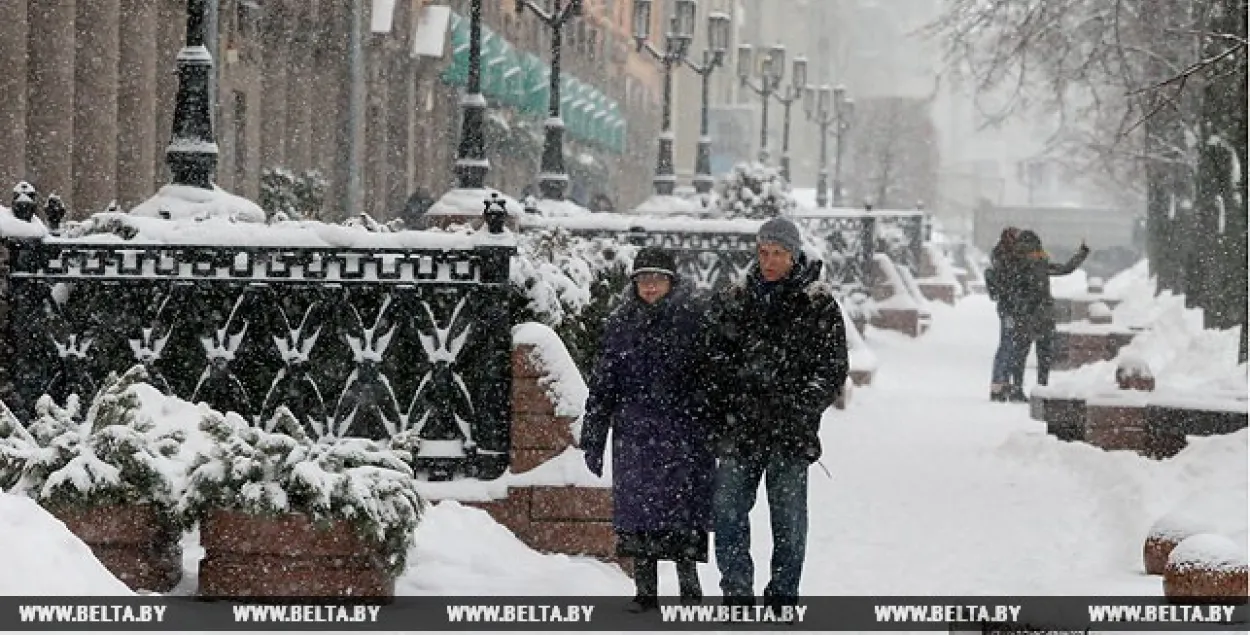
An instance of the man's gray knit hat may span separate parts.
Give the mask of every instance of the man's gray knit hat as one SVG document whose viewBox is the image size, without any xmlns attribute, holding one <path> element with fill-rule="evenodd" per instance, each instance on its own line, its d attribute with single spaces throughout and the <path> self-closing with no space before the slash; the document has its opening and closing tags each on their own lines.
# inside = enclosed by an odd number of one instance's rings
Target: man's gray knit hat
<svg viewBox="0 0 1250 635">
<path fill-rule="evenodd" d="M 802 252 L 803 242 L 799 229 L 790 219 L 782 217 L 774 217 L 763 224 L 760 228 L 757 235 L 757 242 L 761 244 L 766 243 L 775 243 L 781 246 L 794 256 L 798 255 Z"/>
</svg>

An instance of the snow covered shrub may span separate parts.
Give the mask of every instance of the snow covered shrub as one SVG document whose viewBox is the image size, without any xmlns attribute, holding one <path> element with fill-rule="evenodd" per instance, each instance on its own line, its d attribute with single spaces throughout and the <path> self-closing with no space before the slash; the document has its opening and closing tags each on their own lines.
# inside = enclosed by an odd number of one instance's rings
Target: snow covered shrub
<svg viewBox="0 0 1250 635">
<path fill-rule="evenodd" d="M 514 291 L 513 324 L 534 321 L 548 325 L 559 334 L 582 373 L 588 374 L 598 356 L 598 345 L 604 321 L 628 284 L 628 275 L 637 247 L 604 238 L 577 237 L 562 229 L 528 232 L 518 236 L 518 253 L 512 261 L 511 280 Z"/>
<path fill-rule="evenodd" d="M 787 213 L 796 208 L 796 202 L 790 192 L 790 187 L 781 175 L 779 169 L 757 163 L 739 163 L 717 183 L 716 192 L 720 209 L 722 214 L 729 217 L 768 218 Z"/>
<path fill-rule="evenodd" d="M 270 217 L 279 216 L 283 218 L 316 220 L 323 205 L 328 182 L 318 170 L 307 170 L 297 175 L 284 167 L 274 167 L 263 170 L 261 178 L 260 191 L 261 196 L 260 205 Z"/>
<path fill-rule="evenodd" d="M 159 431 L 151 418 L 143 414 L 135 385 L 147 381 L 148 375 L 143 366 L 135 366 L 121 376 L 112 373 L 93 399 L 85 415 L 81 416 L 78 395 L 71 395 L 63 408 L 45 394 L 36 404 L 36 419 L 25 427 L 0 404 L 0 488 L 29 496 L 48 508 L 99 507 L 130 504 L 151 505 L 159 517 L 176 527 L 175 509 L 181 468 L 176 458 L 186 435 L 179 431 Z"/>
<path fill-rule="evenodd" d="M 337 520 L 348 521 L 363 538 L 379 543 L 391 574 L 401 572 L 426 504 L 417 491 L 407 452 L 375 441 L 355 438 L 312 438 L 287 408 L 279 407 L 266 429 L 252 426 L 234 413 L 223 414 L 205 408 L 199 427 L 210 439 L 209 450 L 197 454 L 190 467 L 187 487 L 178 508 L 188 524 L 201 520 L 213 509 L 232 510 L 254 515 L 304 514 L 320 527 Z"/>
</svg>

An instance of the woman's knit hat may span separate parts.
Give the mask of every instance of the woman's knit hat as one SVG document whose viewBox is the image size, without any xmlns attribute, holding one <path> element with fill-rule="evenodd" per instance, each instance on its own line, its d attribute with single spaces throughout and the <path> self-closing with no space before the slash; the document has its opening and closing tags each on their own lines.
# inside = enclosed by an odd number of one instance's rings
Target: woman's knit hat
<svg viewBox="0 0 1250 635">
<path fill-rule="evenodd" d="M 645 273 L 657 273 L 666 275 L 674 279 L 676 278 L 677 267 L 675 259 L 669 252 L 657 247 L 646 247 L 638 251 L 634 259 L 631 279 Z"/>
</svg>

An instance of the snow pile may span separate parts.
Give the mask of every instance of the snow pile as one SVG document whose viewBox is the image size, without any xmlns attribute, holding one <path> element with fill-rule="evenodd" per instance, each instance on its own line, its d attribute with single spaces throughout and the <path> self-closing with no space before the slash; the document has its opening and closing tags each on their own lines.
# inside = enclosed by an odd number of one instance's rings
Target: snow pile
<svg viewBox="0 0 1250 635">
<path fill-rule="evenodd" d="M 1211 571 L 1219 571 L 1244 570 L 1247 565 L 1246 548 L 1223 536 L 1212 534 L 1198 534 L 1186 538 L 1175 547 L 1168 558 L 1168 566 L 1180 570 L 1195 568 Z"/>
<path fill-rule="evenodd" d="M 588 394 L 587 386 L 563 342 L 555 331 L 540 323 L 530 322 L 513 327 L 513 346 L 532 345 L 535 366 L 546 371 L 547 375 L 543 378 L 542 383 L 552 401 L 556 416 L 573 418 L 577 421 L 570 428 L 574 439 L 580 438 L 580 421 Z"/>
<path fill-rule="evenodd" d="M 471 216 L 480 217 L 484 211 L 487 200 L 497 197 L 502 198 L 510 217 L 515 218 L 523 214 L 523 205 L 516 200 L 496 190 L 490 188 L 476 189 L 457 189 L 450 190 L 446 193 L 427 210 L 425 216 L 429 217 L 446 216 Z"/>
<path fill-rule="evenodd" d="M 633 214 L 659 216 L 678 215 L 697 216 L 706 214 L 710 211 L 706 209 L 697 202 L 681 197 L 673 195 L 663 195 L 653 194 L 641 203 L 633 210 Z"/>
<path fill-rule="evenodd" d="M 0 205 L 0 236 L 16 238 L 42 238 L 48 234 L 48 229 L 37 215 L 29 222 L 18 219 L 12 212 L 10 208 Z"/>
<path fill-rule="evenodd" d="M 130 210 L 132 216 L 162 219 L 182 219 L 201 220 L 209 218 L 226 218 L 237 222 L 254 223 L 264 223 L 267 215 L 260 206 L 247 199 L 227 192 L 215 186 L 212 190 L 190 186 L 169 184 L 164 186 L 152 197 Z"/>
<path fill-rule="evenodd" d="M 873 257 L 877 270 L 883 272 L 885 278 L 884 282 L 892 289 L 893 295 L 887 299 L 875 301 L 875 308 L 880 309 L 901 309 L 906 310 L 910 309 L 919 310 L 920 306 L 916 301 L 910 288 L 901 276 L 899 269 L 887 255 L 878 252 Z"/>
<path fill-rule="evenodd" d="M 1074 298 L 1086 296 L 1088 293 L 1088 283 L 1087 276 L 1084 270 L 1079 268 L 1071 274 L 1060 276 L 1051 276 L 1050 281 L 1052 296 L 1056 298 Z"/>
<path fill-rule="evenodd" d="M 849 363 L 849 370 L 869 372 L 876 372 L 879 363 L 877 357 L 852 322 L 851 316 L 844 303 L 840 302 L 847 342 Z"/>
<path fill-rule="evenodd" d="M 962 288 L 954 267 L 945 253 L 934 243 L 926 243 L 922 246 L 925 256 L 935 269 L 934 275 L 920 278 L 920 282 L 948 285 L 956 289 L 956 297 L 962 296 Z"/>
<path fill-rule="evenodd" d="M 431 507 L 419 530 L 410 560 L 420 563 L 397 581 L 396 595 L 484 596 L 606 596 L 627 597 L 633 593 L 633 584 L 617 566 L 586 557 L 539 553 L 526 546 L 509 530 L 496 522 L 484 511 L 447 500 Z"/>
<path fill-rule="evenodd" d="M 591 211 L 571 201 L 567 200 L 535 199 L 534 204 L 535 208 L 544 216 L 551 217 L 558 217 L 579 216 L 591 214 Z"/>
<path fill-rule="evenodd" d="M 0 557 L 0 569 L 5 573 L 0 578 L 0 596 L 122 596 L 133 595 L 132 591 L 108 571 L 96 558 L 90 548 L 53 516 L 30 498 L 0 492 L 0 543 L 3 547 Z"/>
<path fill-rule="evenodd" d="M 223 246 L 378 248 L 385 249 L 471 249 L 489 239 L 492 243 L 500 241 L 500 236 L 464 228 L 456 230 L 392 231 L 355 219 L 339 224 L 300 220 L 288 221 L 277 220 L 269 224 L 241 223 L 227 218 L 213 217 L 200 220 L 188 219 L 169 221 L 121 214 L 99 213 L 82 222 L 70 224 L 63 236 L 75 244 L 125 243 L 138 245 L 153 244 Z M 503 241 L 510 241 L 510 235 L 505 232 Z"/>
<path fill-rule="evenodd" d="M 1120 288 L 1131 291 L 1111 313 L 1116 325 L 1063 325 L 1060 330 L 1071 332 L 1120 332 L 1128 325 L 1137 332 L 1130 343 L 1121 348 L 1115 359 L 1087 364 L 1076 369 L 1053 373 L 1050 385 L 1037 387 L 1034 393 L 1044 397 L 1093 398 L 1104 401 L 1112 401 L 1127 396 L 1116 388 L 1115 375 L 1119 367 L 1147 369 L 1157 382 L 1153 393 L 1130 395 L 1141 402 L 1187 408 L 1245 411 L 1247 398 L 1246 365 L 1237 362 L 1239 329 L 1216 330 L 1204 329 L 1201 310 L 1185 308 L 1184 297 L 1165 292 L 1153 297 L 1153 282 L 1142 284 L 1139 276 L 1136 283 L 1126 283 Z"/>
<path fill-rule="evenodd" d="M 1149 262 L 1143 259 L 1131 267 L 1112 276 L 1103 286 L 1103 297 L 1115 299 L 1121 299 L 1146 295 L 1153 296 L 1156 290 L 1156 284 L 1154 280 L 1149 274 Z"/>
</svg>

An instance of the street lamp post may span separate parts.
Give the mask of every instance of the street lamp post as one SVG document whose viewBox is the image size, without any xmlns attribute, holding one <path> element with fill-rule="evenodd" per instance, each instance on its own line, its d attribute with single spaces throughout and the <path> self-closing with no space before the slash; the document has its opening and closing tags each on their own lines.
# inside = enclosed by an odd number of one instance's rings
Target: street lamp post
<svg viewBox="0 0 1250 635">
<path fill-rule="evenodd" d="M 701 77 L 701 108 L 700 131 L 696 154 L 695 173 L 693 183 L 698 193 L 703 194 L 710 192 L 714 184 L 714 179 L 711 173 L 711 141 L 709 124 L 710 82 L 712 72 L 723 63 L 730 33 L 731 19 L 728 14 L 718 12 L 708 15 L 709 31 L 708 48 L 703 51 L 703 64 L 696 64 L 685 57 L 685 63 L 690 69 Z"/>
<path fill-rule="evenodd" d="M 484 132 L 487 103 L 481 92 L 481 24 L 482 0 L 470 0 L 470 26 L 468 72 L 466 92 L 461 100 L 462 116 L 461 132 L 455 168 L 459 189 L 482 189 L 491 165 L 485 154 Z"/>
<path fill-rule="evenodd" d="M 760 146 L 759 160 L 766 163 L 769 157 L 768 144 L 768 117 L 770 97 L 779 86 L 784 74 L 785 46 L 778 44 L 773 46 L 767 52 L 761 49 L 756 57 L 753 53 L 753 47 L 747 43 L 738 48 L 738 74 L 741 85 L 748 88 L 762 99 Z M 758 85 L 751 82 L 751 74 L 757 74 L 760 81 Z"/>
<path fill-rule="evenodd" d="M 551 32 L 551 53 L 549 103 L 549 115 L 544 125 L 545 137 L 539 177 L 539 191 L 545 199 L 562 200 L 569 181 L 563 158 L 563 143 L 564 123 L 561 117 L 560 88 L 563 27 L 574 17 L 582 14 L 583 0 L 550 0 L 550 13 L 532 0 L 516 0 L 516 12 L 523 13 L 528 7 Z"/>
<path fill-rule="evenodd" d="M 166 162 L 169 167 L 173 184 L 212 189 L 218 158 L 218 149 L 214 136 L 210 97 L 210 80 L 214 61 L 205 44 L 205 18 L 206 0 L 189 0 L 187 5 L 185 45 L 177 55 L 177 72 L 179 80 L 172 129 L 172 139 L 166 151 Z"/>
<path fill-rule="evenodd" d="M 843 197 L 842 166 L 845 133 L 851 128 L 854 114 L 854 101 L 846 95 L 845 88 L 841 86 L 834 87 L 833 103 L 835 122 L 835 155 L 833 183 L 834 187 L 833 198 L 834 206 L 841 206 Z"/>
<path fill-rule="evenodd" d="M 853 102 L 845 96 L 845 90 L 840 86 L 834 89 L 826 85 L 818 89 L 808 86 L 804 92 L 804 108 L 808 120 L 817 123 L 821 131 L 820 167 L 817 186 L 817 207 L 824 208 L 828 203 L 828 169 L 827 146 L 829 126 L 836 126 L 838 131 L 849 124 L 850 113 L 853 107 Z M 835 191 L 835 205 L 840 204 L 840 194 Z M 840 190 L 840 168 L 835 189 Z"/>
<path fill-rule="evenodd" d="M 802 97 L 804 87 L 807 81 L 807 61 L 805 57 L 799 56 L 793 60 L 791 83 L 783 92 L 774 92 L 774 95 L 784 107 L 783 146 L 781 160 L 781 175 L 787 182 L 791 181 L 789 148 L 791 121 L 791 107 L 793 103 Z"/>
<path fill-rule="evenodd" d="M 634 38 L 638 52 L 645 51 L 664 66 L 664 84 L 661 133 L 658 142 L 656 171 L 653 181 L 655 193 L 659 195 L 670 195 L 675 191 L 676 179 L 673 162 L 672 99 L 672 66 L 679 64 L 685 59 L 693 34 L 696 9 L 696 0 L 675 0 L 674 15 L 670 18 L 669 27 L 665 34 L 665 51 L 659 51 L 649 42 L 652 0 L 634 0 Z"/>
</svg>

